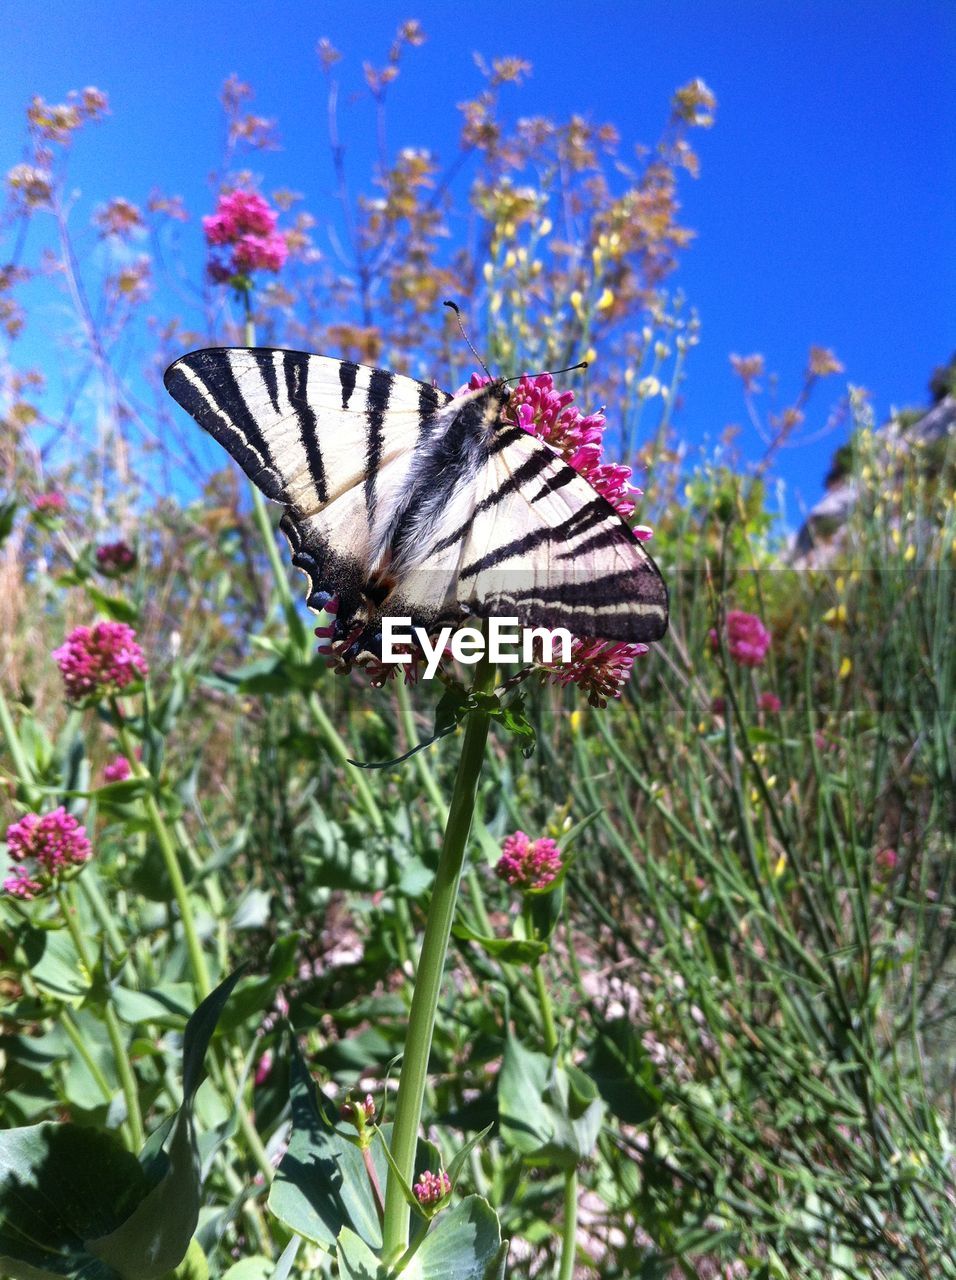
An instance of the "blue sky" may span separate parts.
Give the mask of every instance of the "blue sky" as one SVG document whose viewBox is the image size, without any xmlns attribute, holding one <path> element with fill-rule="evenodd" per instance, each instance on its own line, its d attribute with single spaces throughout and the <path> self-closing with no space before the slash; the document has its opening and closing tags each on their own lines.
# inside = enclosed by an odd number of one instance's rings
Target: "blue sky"
<svg viewBox="0 0 956 1280">
<path fill-rule="evenodd" d="M 565 0 L 479 3 L 262 3 L 168 0 L 159 5 L 98 0 L 6 0 L 0 42 L 5 46 L 0 84 L 0 162 L 4 169 L 21 158 L 23 108 L 34 92 L 56 102 L 70 89 L 93 83 L 110 94 L 113 117 L 83 140 L 71 166 L 71 176 L 91 204 L 118 193 L 142 202 L 153 186 L 183 194 L 192 212 L 209 208 L 207 178 L 220 153 L 222 125 L 216 95 L 232 71 L 256 87 L 255 110 L 278 118 L 283 150 L 260 160 L 264 187 L 293 186 L 320 221 L 333 200 L 322 87 L 314 50 L 326 34 L 357 70 L 363 58 L 380 62 L 400 19 L 418 17 L 429 39 L 411 53 L 389 107 L 389 146 L 425 145 L 451 158 L 459 120 L 454 103 L 474 94 L 479 82 L 471 54 L 518 54 L 532 60 L 534 73 L 517 100 L 521 113 L 585 113 L 614 122 L 627 142 L 656 139 L 674 86 L 701 75 L 720 103 L 714 130 L 693 135 L 703 162 L 701 178 L 683 184 L 683 220 L 698 233 L 675 279 L 702 317 L 702 342 L 692 356 L 677 431 L 692 442 L 717 438 L 728 423 L 745 421 L 738 383 L 729 370 L 728 353 L 760 350 L 781 376 L 782 395 L 794 394 L 811 342 L 834 348 L 847 367 L 847 378 L 871 389 L 879 418 L 894 404 L 923 403 L 930 371 L 956 350 L 956 117 L 952 110 L 956 7 L 949 0 L 888 3 L 689 3 L 684 0 Z M 813 502 L 838 436 L 782 456 L 780 465 L 797 501 Z M 366 104 L 345 103 L 342 121 L 357 175 L 368 172 Z M 829 398 L 822 394 L 810 408 L 810 427 L 822 424 Z M 755 457 L 761 445 L 748 427 L 740 446 Z"/>
</svg>

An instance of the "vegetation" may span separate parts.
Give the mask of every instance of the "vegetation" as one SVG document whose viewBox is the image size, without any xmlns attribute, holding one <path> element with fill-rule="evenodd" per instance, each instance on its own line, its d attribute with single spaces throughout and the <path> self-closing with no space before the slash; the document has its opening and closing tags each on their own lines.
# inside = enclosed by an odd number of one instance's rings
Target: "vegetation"
<svg viewBox="0 0 956 1280">
<path fill-rule="evenodd" d="M 526 64 L 503 58 L 484 68 L 481 91 L 462 107 L 461 153 L 445 164 L 421 149 L 380 155 L 368 194 L 344 201 L 333 228 L 344 266 L 289 192 L 257 205 L 262 231 L 206 221 L 214 271 L 175 315 L 169 284 L 180 247 L 201 234 L 175 197 L 116 198 L 83 233 L 65 195 L 69 152 L 105 113 L 97 90 L 29 109 L 30 159 L 12 169 L 0 316 L 12 339 L 29 333 L 39 271 L 53 269 L 71 304 L 69 394 L 46 393 L 35 370 L 8 365 L 2 457 L 8 496 L 0 512 L 0 781 L 10 874 L 0 902 L 0 979 L 3 985 L 0 1259 L 14 1277 L 379 1276 L 379 1251 L 413 1276 L 786 1277 L 954 1276 L 954 839 L 956 824 L 956 515 L 947 485 L 954 464 L 874 433 L 863 395 L 852 391 L 853 447 L 841 462 L 860 492 L 828 570 L 788 571 L 766 495 L 778 444 L 799 429 L 818 381 L 840 371 L 833 353 L 812 348 L 801 396 L 777 416 L 759 414 L 760 357 L 735 358 L 750 411 L 768 432 L 767 465 L 747 474 L 729 452 L 693 463 L 676 445 L 672 416 L 697 324 L 663 285 L 691 234 L 678 223 L 678 173 L 697 174 L 690 131 L 711 124 L 716 103 L 699 80 L 677 91 L 661 141 L 628 169 L 611 126 L 508 116 Z M 654 526 L 653 552 L 671 588 L 671 629 L 607 706 L 590 705 L 580 682 L 523 682 L 524 708 L 505 714 L 483 670 L 461 728 L 398 764 L 436 724 L 437 686 L 332 673 L 316 649 L 264 506 L 160 394 L 166 362 L 203 342 L 257 340 L 379 362 L 454 386 L 465 378 L 460 340 L 440 301 L 467 295 L 470 336 L 494 369 L 552 369 L 598 351 L 578 404 L 609 404 L 618 447 L 647 492 L 633 519 Z M 251 113 L 248 88 L 232 80 L 223 93 L 228 137 L 216 193 L 252 189 L 251 153 L 266 167 L 273 125 Z M 412 1058 L 422 1072 L 424 1111 L 412 1176 L 400 1180 L 385 1151 Z M 456 840 L 465 861 L 447 965 L 417 958 Z M 380 112 L 422 30 L 408 22 L 366 86 Z M 431 1050 L 409 1021 L 413 991 L 432 981 L 438 1002 Z M 334 107 L 338 54 L 319 45 Z"/>
</svg>

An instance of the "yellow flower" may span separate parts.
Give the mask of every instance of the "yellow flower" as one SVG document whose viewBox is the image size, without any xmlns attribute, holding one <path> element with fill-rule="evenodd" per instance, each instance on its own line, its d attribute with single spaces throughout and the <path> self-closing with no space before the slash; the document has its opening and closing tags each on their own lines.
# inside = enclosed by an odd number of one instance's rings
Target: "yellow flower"
<svg viewBox="0 0 956 1280">
<path fill-rule="evenodd" d="M 779 879 L 783 874 L 787 865 L 787 857 L 785 853 L 782 853 L 778 858 L 773 869 L 773 879 Z"/>
<path fill-rule="evenodd" d="M 839 678 L 842 680 L 848 678 L 852 671 L 853 664 L 849 657 L 844 657 L 839 668 Z"/>
<path fill-rule="evenodd" d="M 610 288 L 605 287 L 596 305 L 596 309 L 600 311 L 609 309 L 614 304 L 614 295 Z"/>
</svg>

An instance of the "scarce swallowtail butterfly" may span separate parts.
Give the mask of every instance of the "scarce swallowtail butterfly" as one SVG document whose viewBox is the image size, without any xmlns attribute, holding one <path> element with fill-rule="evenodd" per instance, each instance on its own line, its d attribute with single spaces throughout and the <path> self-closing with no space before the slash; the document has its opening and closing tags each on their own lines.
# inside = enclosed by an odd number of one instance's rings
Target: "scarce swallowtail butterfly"
<svg viewBox="0 0 956 1280">
<path fill-rule="evenodd" d="M 266 497 L 285 506 L 281 526 L 291 545 L 293 562 L 309 579 L 308 605 L 318 611 L 338 596 L 336 640 L 355 637 L 345 656 L 380 652 L 382 616 L 407 617 L 428 631 L 470 616 L 516 618 L 527 627 L 566 628 L 578 637 L 630 642 L 658 641 L 667 629 L 667 589 L 655 564 L 616 510 L 546 443 L 505 418 L 510 390 L 502 379 L 455 397 L 409 377 L 326 356 L 269 348 L 213 348 L 189 353 L 167 369 L 164 383 L 175 400 L 230 453 Z"/>
</svg>

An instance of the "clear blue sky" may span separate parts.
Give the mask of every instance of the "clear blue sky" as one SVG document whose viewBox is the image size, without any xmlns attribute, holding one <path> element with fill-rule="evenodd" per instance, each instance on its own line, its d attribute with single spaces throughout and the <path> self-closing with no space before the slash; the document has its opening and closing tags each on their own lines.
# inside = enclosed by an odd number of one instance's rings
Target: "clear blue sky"
<svg viewBox="0 0 956 1280">
<path fill-rule="evenodd" d="M 619 1 L 357 3 L 100 0 L 6 0 L 0 32 L 0 162 L 4 170 L 21 157 L 23 107 L 34 92 L 56 102 L 70 89 L 93 83 L 110 94 L 113 117 L 82 140 L 70 173 L 91 203 L 118 193 L 142 202 L 154 185 L 183 195 L 193 213 L 210 206 L 206 180 L 222 145 L 218 91 L 232 71 L 256 88 L 255 110 L 278 118 L 283 150 L 259 160 L 265 190 L 287 185 L 301 192 L 319 221 L 330 207 L 332 184 L 315 41 L 326 34 L 357 69 L 363 58 L 380 63 L 399 20 L 417 16 L 429 37 L 423 48 L 409 52 L 406 73 L 390 99 L 389 145 L 425 145 L 451 158 L 459 119 L 454 105 L 478 88 L 472 53 L 525 55 L 535 68 L 519 99 L 521 113 L 588 113 L 616 124 L 627 141 L 656 139 L 674 86 L 701 75 L 720 101 L 715 129 L 693 135 L 704 164 L 700 180 L 683 184 L 684 221 L 699 233 L 675 280 L 702 316 L 702 343 L 692 357 L 678 431 L 692 441 L 717 437 L 728 423 L 744 421 L 738 384 L 728 368 L 728 352 L 763 351 L 787 395 L 795 391 L 810 343 L 832 347 L 846 364 L 848 378 L 871 389 L 879 418 L 894 404 L 923 403 L 930 370 L 956 350 L 956 115 L 952 108 L 956 54 L 956 7 L 951 0 L 850 3 Z M 808 502 L 815 498 L 837 437 L 780 459 L 786 479 Z M 343 120 L 358 175 L 369 171 L 361 140 L 369 117 L 361 103 L 345 105 Z M 826 396 L 811 409 L 811 425 L 823 419 Z M 746 431 L 741 445 L 755 456 L 760 444 Z"/>
</svg>

